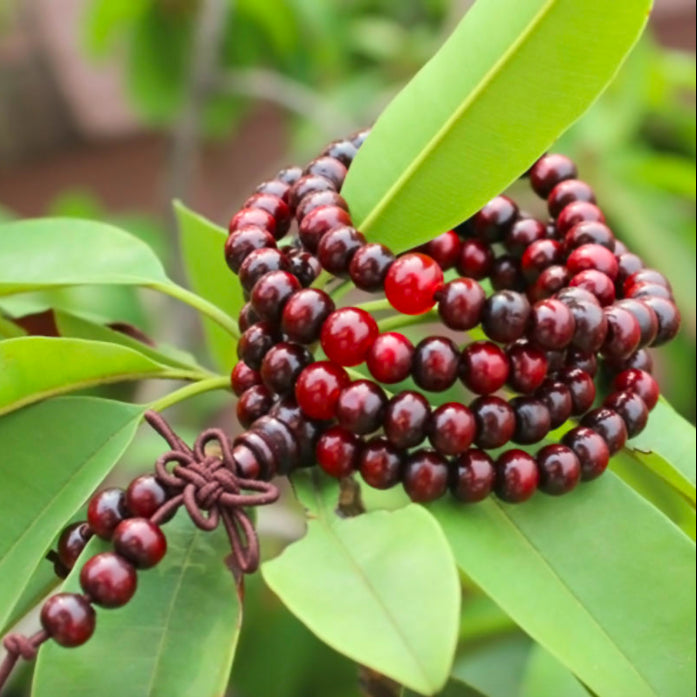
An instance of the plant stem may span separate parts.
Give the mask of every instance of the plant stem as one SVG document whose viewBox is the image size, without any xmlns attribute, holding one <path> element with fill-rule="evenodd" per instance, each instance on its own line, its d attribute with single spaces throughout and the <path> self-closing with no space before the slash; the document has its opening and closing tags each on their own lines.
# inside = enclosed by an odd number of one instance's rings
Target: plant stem
<svg viewBox="0 0 697 697">
<path fill-rule="evenodd" d="M 432 310 L 427 313 L 420 315 L 409 316 L 399 314 L 385 318 L 377 323 L 381 332 L 385 332 L 409 326 L 424 324 L 431 322 L 438 321 L 438 316 L 436 310 Z"/>
<path fill-rule="evenodd" d="M 216 376 L 186 386 L 168 394 L 161 398 L 152 402 L 148 405 L 150 409 L 157 411 L 162 411 L 176 404 L 203 393 L 215 390 L 230 388 L 230 382 L 228 377 L 220 376 Z"/>
<path fill-rule="evenodd" d="M 236 321 L 215 305 L 198 295 L 187 289 L 173 283 L 169 284 L 155 284 L 150 287 L 172 297 L 194 308 L 220 326 L 234 338 L 239 340 L 240 334 L 238 325 Z"/>
<path fill-rule="evenodd" d="M 376 300 L 370 301 L 356 305 L 359 308 L 367 312 L 375 312 L 393 309 L 389 302 L 385 299 Z"/>
</svg>

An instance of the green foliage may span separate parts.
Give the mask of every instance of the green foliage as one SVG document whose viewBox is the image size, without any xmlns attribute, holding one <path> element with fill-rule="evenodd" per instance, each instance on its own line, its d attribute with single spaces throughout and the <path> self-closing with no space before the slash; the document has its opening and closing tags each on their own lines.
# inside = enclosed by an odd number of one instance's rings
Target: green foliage
<svg viewBox="0 0 697 697">
<path fill-rule="evenodd" d="M 33 689 L 33 697 L 78 697 L 98 694 L 102 697 L 123 697 L 127 677 L 128 697 L 188 695 L 199 697 L 216 697 L 225 691 L 242 621 L 242 610 L 237 597 L 233 578 L 223 561 L 230 547 L 224 532 L 203 533 L 192 525 L 183 511 L 166 528 L 168 554 L 155 569 L 139 575 L 137 593 L 127 607 L 115 612 L 100 612 L 94 638 L 79 651 L 68 651 L 51 643 L 41 651 L 37 664 Z M 79 592 L 79 568 L 73 572 L 64 585 L 66 591 Z M 90 556 L 108 548 L 102 540 L 94 540 L 84 552 Z"/>
<path fill-rule="evenodd" d="M 429 695 L 442 688 L 448 677 L 456 642 L 460 595 L 458 579 L 451 551 L 440 529 L 422 507 L 411 505 L 396 512 L 375 511 L 351 519 L 342 519 L 334 514 L 337 496 L 337 487 L 324 485 L 316 472 L 307 483 L 302 476 L 295 478 L 298 494 L 309 510 L 308 534 L 287 548 L 280 557 L 264 565 L 262 570 L 265 581 L 295 615 L 326 643 L 358 662 L 376 670 L 423 694 Z"/>
<path fill-rule="evenodd" d="M 0 490 L 0 509 L 4 513 L 0 519 L 0 628 L 4 627 L 5 621 L 57 531 L 84 501 L 119 458 L 134 435 L 142 412 L 140 407 L 90 398 L 64 398 L 51 400 L 3 417 L 0 421 L 0 440 L 5 454 L 11 454 L 8 467 L 3 467 L 3 484 Z"/>
</svg>

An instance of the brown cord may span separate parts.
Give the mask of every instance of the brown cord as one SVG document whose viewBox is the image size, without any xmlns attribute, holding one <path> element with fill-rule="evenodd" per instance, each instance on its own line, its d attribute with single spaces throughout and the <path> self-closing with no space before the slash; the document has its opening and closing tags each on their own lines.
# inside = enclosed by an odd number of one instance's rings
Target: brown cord
<svg viewBox="0 0 697 697">
<path fill-rule="evenodd" d="M 214 530 L 222 520 L 231 545 L 231 566 L 234 571 L 249 573 L 255 572 L 259 564 L 259 543 L 253 524 L 244 508 L 274 503 L 279 497 L 279 488 L 267 482 L 239 477 L 237 464 L 232 455 L 232 445 L 228 436 L 220 429 L 207 429 L 198 436 L 192 449 L 176 434 L 161 415 L 149 410 L 144 417 L 152 428 L 163 437 L 172 449 L 160 457 L 155 464 L 156 475 L 159 481 L 174 494 L 152 517 L 153 522 L 160 523 L 181 505 L 185 507 L 195 525 L 203 530 Z M 219 447 L 219 453 L 206 452 L 206 447 L 213 443 Z M 168 470 L 169 463 L 175 463 L 172 468 Z"/>
<path fill-rule="evenodd" d="M 29 637 L 19 634 L 9 634 L 2 640 L 2 644 L 7 653 L 4 659 L 0 665 L 0 690 L 2 690 L 14 667 L 18 660 L 22 658 L 27 661 L 31 661 L 35 659 L 39 648 L 49 637 L 48 633 L 44 630 L 40 631 Z"/>
</svg>

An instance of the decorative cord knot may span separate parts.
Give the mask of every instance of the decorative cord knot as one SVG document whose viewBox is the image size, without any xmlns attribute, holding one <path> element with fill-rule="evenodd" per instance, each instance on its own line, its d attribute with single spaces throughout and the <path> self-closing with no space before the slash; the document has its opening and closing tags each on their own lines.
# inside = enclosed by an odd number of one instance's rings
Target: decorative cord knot
<svg viewBox="0 0 697 697">
<path fill-rule="evenodd" d="M 162 520 L 181 505 L 185 507 L 195 525 L 203 530 L 214 530 L 222 520 L 232 549 L 231 561 L 233 568 L 244 573 L 253 573 L 259 566 L 259 543 L 253 524 L 244 508 L 274 503 L 280 497 L 278 488 L 267 482 L 244 478 L 239 475 L 239 468 L 232 454 L 232 444 L 228 436 L 220 429 L 208 429 L 199 434 L 192 449 L 176 434 L 160 414 L 149 410 L 144 417 L 154 430 L 163 437 L 172 449 L 160 457 L 155 464 L 156 476 L 173 495 L 153 516 L 154 523 Z"/>
<path fill-rule="evenodd" d="M 27 661 L 31 661 L 35 659 L 39 649 L 39 645 L 34 637 L 29 637 L 19 634 L 8 634 L 2 641 L 4 647 L 8 653 L 13 654 L 22 658 Z"/>
</svg>

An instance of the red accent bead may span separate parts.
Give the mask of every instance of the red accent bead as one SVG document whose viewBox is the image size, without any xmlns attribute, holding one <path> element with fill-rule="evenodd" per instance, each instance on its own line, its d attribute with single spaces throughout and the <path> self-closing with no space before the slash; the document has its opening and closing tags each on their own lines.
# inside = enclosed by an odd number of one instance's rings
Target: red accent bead
<svg viewBox="0 0 697 697">
<path fill-rule="evenodd" d="M 594 204 L 582 201 L 578 201 L 569 204 L 558 214 L 556 225 L 559 235 L 564 237 L 569 230 L 579 223 L 587 221 L 605 223 L 605 217 L 601 210 Z"/>
<path fill-rule="evenodd" d="M 543 198 L 547 198 L 555 186 L 560 182 L 569 179 L 575 179 L 578 173 L 576 166 L 572 160 L 564 155 L 551 153 L 542 156 L 532 167 L 530 171 L 530 179 L 532 187 L 537 194 Z"/>
<path fill-rule="evenodd" d="M 474 438 L 476 430 L 476 425 L 473 414 L 466 406 L 453 402 L 441 405 L 433 413 L 428 427 L 429 439 L 434 448 L 443 455 L 457 455 L 465 452 L 470 446 Z"/>
<path fill-rule="evenodd" d="M 505 196 L 498 196 L 485 205 L 474 217 L 472 222 L 474 233 L 477 237 L 488 243 L 501 241 L 514 223 L 518 214 L 518 208 L 514 201 Z"/>
<path fill-rule="evenodd" d="M 87 523 L 83 522 L 77 522 L 66 527 L 61 534 L 58 541 L 57 548 L 58 555 L 60 562 L 67 570 L 71 570 L 92 535 L 92 533 Z"/>
<path fill-rule="evenodd" d="M 370 349 L 379 333 L 377 324 L 370 314 L 358 308 L 349 308 L 336 309 L 325 321 L 321 333 L 321 342 L 323 350 L 330 360 L 343 366 L 355 366 L 360 364 L 365 360 Z"/>
<path fill-rule="evenodd" d="M 244 204 L 244 209 L 261 209 L 271 214 L 276 222 L 276 226 L 274 235 L 277 239 L 281 239 L 287 232 L 290 226 L 291 218 L 290 208 L 282 198 L 271 194 L 263 193 L 255 193 Z"/>
<path fill-rule="evenodd" d="M 424 247 L 424 253 L 435 261 L 444 271 L 454 267 L 459 259 L 462 243 L 457 233 L 453 229 L 438 236 L 429 242 Z"/>
<path fill-rule="evenodd" d="M 127 508 L 134 516 L 146 518 L 151 517 L 167 499 L 167 493 L 165 489 L 153 475 L 142 475 L 133 480 L 127 488 L 125 497 Z"/>
<path fill-rule="evenodd" d="M 314 361 L 312 354 L 302 345 L 283 342 L 273 347 L 264 357 L 261 368 L 261 378 L 264 384 L 268 389 L 277 394 L 292 393 L 300 372 Z"/>
<path fill-rule="evenodd" d="M 146 518 L 131 518 L 119 524 L 114 532 L 113 543 L 117 553 L 132 563 L 136 568 L 145 569 L 153 567 L 161 561 L 167 550 L 167 544 L 166 539 L 160 527 Z"/>
<path fill-rule="evenodd" d="M 430 419 L 430 407 L 428 402 L 420 393 L 412 391 L 404 391 L 392 398 L 388 405 L 384 420 L 384 432 L 391 444 L 398 448 L 404 449 L 413 447 L 418 445 L 425 439 Z"/>
<path fill-rule="evenodd" d="M 625 423 L 628 437 L 631 438 L 637 435 L 644 430 L 648 421 L 649 412 L 647 406 L 642 399 L 636 392 L 628 391 L 611 393 L 605 400 L 603 404 L 604 406 L 617 412 Z"/>
<path fill-rule="evenodd" d="M 438 311 L 445 325 L 451 329 L 460 330 L 467 330 L 471 329 L 479 324 L 486 296 L 481 286 L 474 280 L 467 278 L 460 278 L 447 283 L 443 288 L 439 296 Z"/>
<path fill-rule="evenodd" d="M 608 327 L 606 338 L 602 348 L 603 354 L 615 359 L 627 358 L 635 352 L 639 346 L 641 339 L 641 328 L 637 319 L 627 308 L 613 306 L 604 309 Z"/>
<path fill-rule="evenodd" d="M 402 478 L 405 491 L 412 501 L 424 503 L 438 499 L 445 493 L 448 487 L 448 466 L 445 460 L 435 452 L 428 450 L 420 450 L 408 456 L 404 466 Z"/>
<path fill-rule="evenodd" d="M 123 606 L 131 599 L 135 592 L 137 585 L 137 577 L 135 567 L 120 556 L 112 552 L 104 552 L 89 559 L 83 567 L 80 574 L 80 581 L 83 591 L 98 605 L 108 608 L 114 608 Z"/>
<path fill-rule="evenodd" d="M 510 343 L 520 338 L 527 328 L 531 310 L 530 304 L 526 297 L 520 293 L 513 291 L 498 291 L 490 296 L 485 302 L 482 314 L 482 329 L 489 338 L 500 343 Z"/>
<path fill-rule="evenodd" d="M 342 390 L 336 408 L 336 416 L 340 425 L 347 430 L 360 435 L 370 434 L 380 428 L 386 411 L 388 401 L 383 389 L 374 382 L 367 380 L 358 380 Z"/>
<path fill-rule="evenodd" d="M 506 351 L 510 369 L 507 381 L 509 386 L 517 392 L 530 393 L 540 387 L 546 378 L 548 367 L 547 357 L 544 351 L 526 342 L 512 344 Z"/>
<path fill-rule="evenodd" d="M 557 184 L 548 196 L 548 209 L 552 217 L 556 218 L 566 206 L 576 201 L 583 201 L 595 204 L 596 200 L 593 190 L 587 183 L 576 179 L 569 179 Z"/>
<path fill-rule="evenodd" d="M 391 265 L 385 280 L 385 294 L 391 305 L 399 312 L 410 315 L 419 315 L 428 311 L 436 304 L 436 294 L 443 284 L 443 271 L 434 260 L 422 254 L 416 253 L 410 253 L 399 258 Z"/>
<path fill-rule="evenodd" d="M 357 288 L 370 292 L 382 290 L 388 271 L 395 258 L 394 254 L 386 247 L 380 244 L 365 244 L 357 250 L 353 256 L 349 265 L 349 275 Z"/>
<path fill-rule="evenodd" d="M 521 269 L 524 276 L 529 282 L 534 282 L 545 269 L 553 265 L 559 264 L 563 258 L 563 249 L 561 243 L 556 240 L 550 239 L 543 239 L 532 243 L 525 251 L 521 259 Z"/>
<path fill-rule="evenodd" d="M 96 621 L 96 613 L 88 601 L 80 595 L 71 593 L 60 593 L 47 598 L 41 610 L 40 620 L 44 629 L 55 642 L 64 647 L 70 648 L 79 646 L 87 642 L 94 632 Z"/>
<path fill-rule="evenodd" d="M 568 253 L 579 247 L 588 244 L 595 244 L 603 246 L 613 253 L 615 249 L 616 241 L 612 232 L 608 226 L 602 223 L 594 221 L 585 221 L 575 225 L 568 231 L 564 237 L 564 249 Z"/>
<path fill-rule="evenodd" d="M 635 369 L 630 369 L 622 372 L 616 376 L 613 383 L 615 390 L 622 391 L 632 392 L 639 395 L 650 411 L 656 406 L 660 393 L 658 384 L 654 378 L 646 371 Z"/>
<path fill-rule="evenodd" d="M 573 450 L 565 445 L 553 444 L 543 448 L 538 452 L 536 457 L 539 474 L 539 490 L 547 494 L 556 496 L 565 494 L 574 489 L 580 480 L 581 474 L 581 465 L 579 459 Z"/>
<path fill-rule="evenodd" d="M 457 266 L 458 273 L 462 276 L 476 280 L 480 280 L 486 278 L 489 274 L 495 259 L 494 253 L 490 246 L 481 240 L 475 239 L 468 239 L 463 241 Z"/>
<path fill-rule="evenodd" d="M 592 293 L 603 306 L 611 305 L 615 299 L 615 288 L 613 282 L 606 274 L 594 269 L 590 269 L 581 272 L 572 277 L 569 283 L 569 287 L 578 287 Z"/>
<path fill-rule="evenodd" d="M 261 384 L 261 377 L 258 371 L 251 368 L 242 361 L 239 361 L 235 366 L 231 375 L 231 386 L 235 395 L 239 397 L 248 389 L 256 385 Z"/>
<path fill-rule="evenodd" d="M 611 251 L 600 245 L 596 244 L 585 244 L 573 250 L 567 260 L 567 267 L 570 273 L 574 275 L 588 269 L 595 269 L 604 273 L 613 280 L 617 277 L 619 269 L 618 263 L 615 256 Z"/>
<path fill-rule="evenodd" d="M 119 488 L 110 488 L 99 492 L 89 502 L 87 513 L 87 520 L 92 531 L 100 537 L 106 540 L 110 540 L 116 527 L 128 514 L 125 502 L 125 492 Z"/>
<path fill-rule="evenodd" d="M 351 218 L 347 211 L 340 207 L 336 206 L 322 206 L 314 209 L 307 213 L 300 224 L 299 229 L 299 237 L 304 248 L 313 254 L 316 253 L 322 238 L 330 231 L 343 226 L 351 226 Z"/>
<path fill-rule="evenodd" d="M 348 275 L 349 266 L 354 254 L 366 243 L 365 237 L 353 227 L 347 226 L 341 226 L 333 229 L 323 236 L 318 245 L 317 255 L 322 267 L 332 275 L 344 277 Z"/>
<path fill-rule="evenodd" d="M 460 368 L 460 377 L 467 388 L 477 394 L 489 394 L 497 391 L 503 387 L 509 375 L 509 361 L 503 350 L 491 342 L 479 341 L 468 345 L 462 352 Z"/>
<path fill-rule="evenodd" d="M 569 308 L 563 303 L 556 299 L 547 299 L 538 302 L 532 307 L 530 332 L 529 337 L 539 346 L 548 350 L 561 350 L 570 344 L 574 336 L 575 330 L 575 320 Z"/>
<path fill-rule="evenodd" d="M 267 414 L 273 405 L 273 396 L 270 390 L 264 385 L 257 385 L 250 388 L 242 394 L 237 403 L 236 412 L 239 423 L 245 428 L 249 428 L 257 419 Z"/>
<path fill-rule="evenodd" d="M 454 473 L 451 485 L 451 491 L 456 498 L 465 503 L 475 503 L 483 500 L 492 492 L 495 481 L 495 471 L 494 462 L 488 454 L 481 450 L 471 449 L 453 461 Z"/>
<path fill-rule="evenodd" d="M 333 427 L 324 433 L 317 442 L 316 455 L 318 464 L 326 473 L 335 478 L 342 478 L 350 475 L 355 471 L 360 451 L 360 439 L 355 435 L 342 427 Z"/>
<path fill-rule="evenodd" d="M 530 444 L 538 442 L 546 436 L 551 427 L 551 415 L 543 402 L 528 396 L 522 396 L 511 399 L 510 404 L 514 412 L 516 425 L 512 440 L 519 444 Z"/>
<path fill-rule="evenodd" d="M 314 363 L 304 369 L 300 375 L 295 387 L 295 394 L 298 404 L 302 410 L 309 418 L 319 420 L 331 420 L 335 414 L 336 405 L 342 389 L 350 383 L 350 378 L 344 369 L 337 365 L 328 361 Z"/>
<path fill-rule="evenodd" d="M 279 270 L 270 272 L 261 277 L 254 286 L 251 296 L 251 304 L 256 314 L 264 320 L 276 323 L 280 321 L 283 309 L 290 297 L 301 289 L 301 285 L 297 278 L 288 272 Z"/>
<path fill-rule="evenodd" d="M 372 376 L 379 382 L 385 384 L 394 384 L 407 378 L 410 374 L 414 348 L 411 342 L 402 334 L 392 332 L 383 334 L 376 338 L 366 357 L 367 366 Z"/>
<path fill-rule="evenodd" d="M 592 429 L 581 426 L 577 427 L 566 433 L 562 439 L 562 443 L 574 451 L 579 460 L 581 467 L 581 479 L 586 482 L 596 478 L 602 474 L 608 466 L 610 454 L 607 444 L 603 438 Z"/>
<path fill-rule="evenodd" d="M 251 227 L 257 227 L 267 231 L 271 235 L 275 237 L 276 229 L 276 219 L 268 212 L 259 208 L 246 208 L 239 211 L 230 221 L 228 228 L 229 233 L 231 234 L 240 229 Z"/>
<path fill-rule="evenodd" d="M 527 500 L 534 494 L 538 484 L 539 476 L 535 459 L 522 450 L 512 449 L 502 454 L 496 461 L 496 472 L 495 493 L 501 499 L 509 503 L 520 503 Z"/>
<path fill-rule="evenodd" d="M 275 248 L 276 244 L 275 240 L 269 232 L 263 229 L 256 227 L 247 227 L 236 231 L 227 238 L 224 251 L 226 261 L 229 267 L 234 273 L 238 273 L 241 266 L 246 257 L 253 251 L 257 249 L 269 248 Z"/>
<path fill-rule="evenodd" d="M 601 407 L 587 413 L 581 421 L 581 425 L 592 429 L 602 436 L 607 444 L 610 454 L 613 455 L 620 451 L 624 446 L 628 437 L 627 429 L 623 419 L 616 411 L 606 407 Z"/>
<path fill-rule="evenodd" d="M 399 483 L 402 467 L 403 457 L 400 451 L 389 443 L 385 438 L 375 438 L 368 442 L 361 451 L 359 458 L 359 470 L 364 481 L 371 486 L 378 489 L 388 489 Z"/>
<path fill-rule="evenodd" d="M 476 399 L 470 406 L 475 418 L 477 426 L 477 436 L 475 440 L 477 446 L 483 449 L 494 449 L 505 445 L 513 436 L 515 429 L 515 416 L 512 408 L 506 401 L 494 396 L 487 396 Z"/>
<path fill-rule="evenodd" d="M 335 310 L 335 304 L 329 295 L 322 290 L 314 289 L 306 289 L 298 292 L 289 299 L 283 310 L 281 325 L 282 330 L 289 340 L 304 344 L 311 344 L 319 338 L 322 327 L 326 319 Z"/>
<path fill-rule="evenodd" d="M 516 221 L 506 235 L 505 242 L 506 249 L 513 255 L 520 257 L 531 244 L 535 242 L 546 238 L 546 227 L 544 223 L 534 218 L 523 218 Z"/>
<path fill-rule="evenodd" d="M 427 337 L 416 346 L 412 362 L 412 375 L 417 385 L 422 389 L 433 392 L 441 392 L 452 386 L 457 379 L 459 370 L 459 353 L 458 349 L 451 340 L 445 337 Z"/>
</svg>

